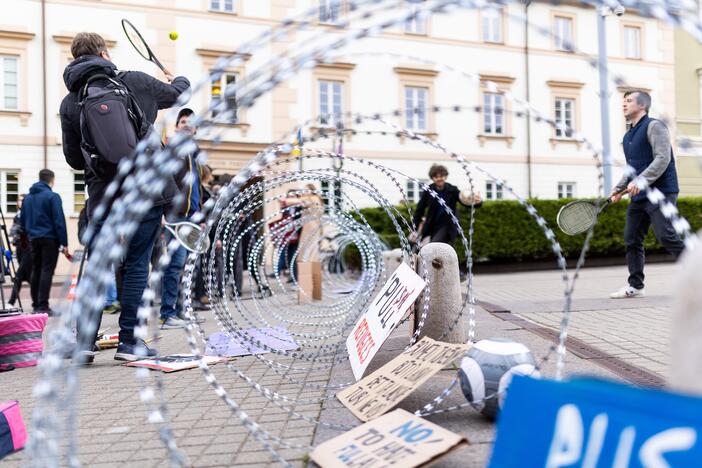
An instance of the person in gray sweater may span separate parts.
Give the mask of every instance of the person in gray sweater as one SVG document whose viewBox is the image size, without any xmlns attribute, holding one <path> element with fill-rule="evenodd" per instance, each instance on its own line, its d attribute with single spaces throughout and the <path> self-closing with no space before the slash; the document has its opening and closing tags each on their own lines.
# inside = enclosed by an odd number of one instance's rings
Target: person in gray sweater
<svg viewBox="0 0 702 468">
<path fill-rule="evenodd" d="M 614 299 L 641 297 L 645 296 L 644 283 L 644 273 L 645 255 L 643 241 L 652 225 L 657 240 L 677 259 L 684 249 L 684 244 L 674 229 L 670 221 L 662 214 L 658 203 L 651 203 L 647 197 L 647 193 L 640 190 L 638 183 L 642 178 L 649 187 L 658 189 L 671 204 L 676 205 L 679 189 L 677 175 L 669 132 L 664 123 L 648 116 L 651 103 L 651 96 L 642 90 L 628 92 L 624 95 L 623 112 L 630 126 L 622 142 L 627 164 L 634 169 L 635 175 L 624 175 L 611 192 L 610 197 L 613 203 L 619 201 L 626 192 L 631 196 L 631 202 L 627 209 L 624 238 L 626 247 L 626 256 L 629 272 L 628 285 L 609 295 Z"/>
</svg>

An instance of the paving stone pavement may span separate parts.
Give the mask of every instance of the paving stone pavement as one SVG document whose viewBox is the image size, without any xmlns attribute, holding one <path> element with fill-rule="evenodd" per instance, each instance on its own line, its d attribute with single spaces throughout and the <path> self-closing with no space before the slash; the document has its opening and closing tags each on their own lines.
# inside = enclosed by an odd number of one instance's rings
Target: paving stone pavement
<svg viewBox="0 0 702 468">
<path fill-rule="evenodd" d="M 631 299 L 609 299 L 609 294 L 625 285 L 628 274 L 625 266 L 588 268 L 582 270 L 575 287 L 569 332 L 569 336 L 579 339 L 601 351 L 665 378 L 670 361 L 671 295 L 678 266 L 670 263 L 647 265 L 646 270 L 646 297 Z M 519 316 L 536 323 L 555 330 L 559 330 L 563 305 L 562 284 L 559 271 L 547 271 L 477 276 L 475 280 L 476 295 L 479 299 L 499 305 Z"/>
<path fill-rule="evenodd" d="M 585 269 L 576 288 L 571 334 L 611 354 L 657 373 L 664 373 L 668 361 L 669 297 L 675 265 L 652 265 L 647 268 L 649 297 L 642 299 L 616 301 L 607 299 L 608 294 L 626 282 L 626 268 L 616 267 Z M 98 356 L 94 365 L 78 370 L 81 381 L 78 433 L 79 458 L 83 466 L 120 466 L 129 467 L 168 466 L 166 451 L 158 437 L 157 428 L 146 421 L 145 406 L 138 399 L 139 385 L 131 368 L 124 367 L 112 359 L 114 350 L 106 350 Z M 339 434 L 339 430 L 328 427 L 329 423 L 354 426 L 360 423 L 326 389 L 327 385 L 352 381 L 350 366 L 344 363 L 328 368 L 283 375 L 272 370 L 255 357 L 236 358 L 231 364 L 270 389 L 295 400 L 327 398 L 324 403 L 296 404 L 295 411 L 324 423 L 318 426 L 296 417 L 268 400 L 223 364 L 212 366 L 213 372 L 235 401 L 271 435 L 305 446 L 316 445 Z M 269 466 L 272 462 L 270 454 L 253 438 L 205 381 L 200 370 L 195 369 L 162 375 L 170 416 L 178 444 L 193 466 Z M 479 299 L 499 305 L 528 320 L 556 330 L 559 322 L 563 288 L 557 271 L 483 275 L 475 277 L 476 294 Z M 468 409 L 430 416 L 430 420 L 467 437 L 471 443 L 469 447 L 441 461 L 437 467 L 478 467 L 486 465 L 494 438 L 494 425 L 472 410 Z M 478 308 L 477 339 L 504 335 L 526 344 L 538 359 L 548 354 L 553 343 L 495 315 Z M 0 400 L 19 399 L 28 425 L 34 406 L 32 387 L 38 376 L 38 368 L 28 368 L 0 374 Z M 401 403 L 400 407 L 414 411 L 442 391 L 455 376 L 455 370 L 445 370 Z M 395 331 L 372 364 L 369 372 L 391 359 L 407 344 L 409 332 L 405 326 Z M 588 374 L 618 379 L 615 375 L 595 363 L 568 353 L 567 375 Z M 158 346 L 162 354 L 188 351 L 183 330 L 163 330 Z M 307 449 L 281 449 L 280 454 L 295 466 L 306 466 Z M 23 452 L 3 460 L 2 466 L 23 466 Z M 450 395 L 446 403 L 452 406 L 466 401 L 458 389 Z M 215 320 L 208 313 L 204 327 L 207 333 L 219 330 Z M 543 375 L 554 376 L 554 355 L 543 366 Z M 105 316 L 102 326 L 116 330 L 116 316 Z M 275 357 L 276 362 L 292 364 L 291 358 Z M 292 380 L 301 380 L 311 384 L 303 388 Z M 251 302 L 247 302 L 249 310 L 256 311 Z M 265 316 L 266 310 L 256 310 Z"/>
</svg>

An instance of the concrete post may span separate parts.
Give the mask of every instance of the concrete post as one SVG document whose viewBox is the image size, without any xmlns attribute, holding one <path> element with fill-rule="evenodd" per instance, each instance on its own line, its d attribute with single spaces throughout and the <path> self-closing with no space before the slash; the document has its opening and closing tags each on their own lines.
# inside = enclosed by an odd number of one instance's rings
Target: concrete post
<svg viewBox="0 0 702 468">
<path fill-rule="evenodd" d="M 702 338 L 702 284 L 702 274 L 699 267 L 702 263 L 702 246 L 698 246 L 694 251 L 686 250 L 679 264 L 681 268 L 677 276 L 672 322 L 670 387 L 676 390 L 702 395 Z M 702 230 L 697 234 L 702 235 Z"/>
<path fill-rule="evenodd" d="M 459 268 L 457 255 L 454 249 L 450 245 L 442 243 L 429 243 L 420 250 L 420 258 L 417 265 L 418 275 L 423 276 L 422 258 L 426 264 L 427 270 L 427 282 L 430 289 L 429 306 L 428 314 L 420 337 L 426 336 L 438 340 L 455 320 L 461 308 L 461 293 Z M 464 316 L 442 340 L 451 343 L 464 343 L 468 341 L 468 317 Z M 418 325 L 424 306 L 424 293 L 422 293 L 416 307 L 415 313 L 414 328 Z"/>
</svg>

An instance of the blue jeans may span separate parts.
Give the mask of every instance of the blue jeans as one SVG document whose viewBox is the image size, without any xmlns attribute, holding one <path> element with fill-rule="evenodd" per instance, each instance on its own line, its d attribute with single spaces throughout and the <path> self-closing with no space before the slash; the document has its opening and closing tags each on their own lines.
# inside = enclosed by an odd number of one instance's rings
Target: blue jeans
<svg viewBox="0 0 702 468">
<path fill-rule="evenodd" d="M 144 217 L 131 240 L 127 250 L 124 262 L 124 268 L 121 297 L 121 311 L 119 319 L 120 330 L 119 335 L 120 342 L 134 343 L 133 331 L 137 323 L 137 311 L 147 284 L 149 265 L 155 238 L 159 231 L 163 210 L 163 206 L 152 207 Z"/>
<path fill-rule="evenodd" d="M 113 266 L 112 275 L 112 279 L 108 285 L 106 290 L 106 294 L 105 307 L 108 307 L 114 304 L 117 300 L 117 287 L 115 278 L 114 273 L 114 268 Z"/>
<path fill-rule="evenodd" d="M 178 302 L 180 287 L 180 280 L 182 271 L 183 271 L 187 255 L 186 249 L 182 245 L 173 253 L 170 263 L 163 272 L 160 316 L 163 321 L 171 317 L 176 317 L 180 311 L 181 306 Z M 166 239 L 167 246 L 173 238 L 172 234 L 167 233 Z"/>
</svg>

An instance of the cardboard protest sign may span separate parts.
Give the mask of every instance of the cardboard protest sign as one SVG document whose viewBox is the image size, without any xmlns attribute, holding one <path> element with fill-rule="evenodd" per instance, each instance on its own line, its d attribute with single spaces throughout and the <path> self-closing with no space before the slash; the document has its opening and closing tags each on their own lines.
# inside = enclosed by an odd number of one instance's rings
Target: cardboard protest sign
<svg viewBox="0 0 702 468">
<path fill-rule="evenodd" d="M 425 286 L 425 281 L 403 262 L 395 271 L 352 330 L 346 341 L 346 345 L 355 379 L 360 379 L 368 365 L 389 335 L 415 301 Z"/>
<path fill-rule="evenodd" d="M 278 327 L 260 328 L 251 328 L 242 330 L 242 337 L 232 333 L 217 332 L 209 335 L 205 351 L 205 355 L 212 356 L 225 356 L 229 357 L 268 353 L 270 350 L 255 346 L 254 340 L 269 347 L 269 348 L 280 351 L 289 351 L 298 349 L 300 347 L 285 327 L 279 326 Z"/>
<path fill-rule="evenodd" d="M 336 396 L 354 415 L 363 421 L 368 421 L 388 411 L 448 364 L 464 355 L 470 344 L 453 344 L 436 341 L 428 337 L 424 337 L 408 349 L 376 371 L 340 392 Z"/>
<path fill-rule="evenodd" d="M 199 366 L 199 359 L 195 356 L 191 354 L 173 354 L 175 355 L 162 356 L 157 359 L 144 359 L 127 363 L 126 366 L 139 367 L 144 367 L 165 372 L 166 373 L 195 368 Z M 207 365 L 212 365 L 226 360 L 219 357 L 203 356 L 202 359 Z"/>
<path fill-rule="evenodd" d="M 591 379 L 577 379 L 566 383 L 515 376 L 508 390 L 498 426 L 497 436 L 490 463 L 491 467 L 517 466 L 525 468 L 536 467 L 573 467 L 577 466 L 606 467 L 614 466 L 631 467 L 686 467 L 699 466 L 702 459 L 702 398 L 695 397 L 658 390 L 638 388 L 623 384 Z"/>
<path fill-rule="evenodd" d="M 465 438 L 401 409 L 392 412 L 366 423 L 317 446 L 311 454 L 311 459 L 324 468 L 341 468 L 353 466 L 370 466 L 374 468 L 395 467 L 404 467 L 408 468 L 424 466 L 467 442 Z"/>
</svg>

